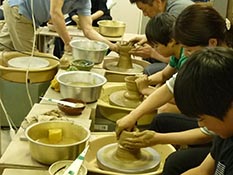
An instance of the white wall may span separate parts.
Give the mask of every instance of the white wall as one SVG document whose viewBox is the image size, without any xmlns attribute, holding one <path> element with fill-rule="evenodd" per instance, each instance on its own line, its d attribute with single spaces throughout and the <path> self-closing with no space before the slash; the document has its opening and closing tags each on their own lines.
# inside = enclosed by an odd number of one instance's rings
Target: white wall
<svg viewBox="0 0 233 175">
<path fill-rule="evenodd" d="M 223 18 L 227 18 L 226 17 L 227 12 L 228 0 L 212 0 L 213 4 L 213 7 L 221 14 Z"/>
<path fill-rule="evenodd" d="M 138 9 L 135 4 L 132 4 L 128 1 L 130 0 L 115 0 L 116 4 L 111 10 L 111 14 L 114 20 L 124 21 L 126 24 L 126 32 L 129 33 L 140 33 L 141 29 L 141 22 L 142 14 L 141 10 Z"/>
</svg>

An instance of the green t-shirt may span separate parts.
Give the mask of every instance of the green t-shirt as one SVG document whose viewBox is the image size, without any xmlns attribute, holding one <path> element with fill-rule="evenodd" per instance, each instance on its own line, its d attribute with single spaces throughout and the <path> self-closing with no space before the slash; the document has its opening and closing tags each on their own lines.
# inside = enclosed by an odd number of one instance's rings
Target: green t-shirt
<svg viewBox="0 0 233 175">
<path fill-rule="evenodd" d="M 184 54 L 184 50 L 182 47 L 180 50 L 180 57 L 178 58 L 174 57 L 176 56 L 171 56 L 169 63 L 170 66 L 177 69 L 178 71 L 180 68 L 187 59 L 187 58 Z"/>
</svg>

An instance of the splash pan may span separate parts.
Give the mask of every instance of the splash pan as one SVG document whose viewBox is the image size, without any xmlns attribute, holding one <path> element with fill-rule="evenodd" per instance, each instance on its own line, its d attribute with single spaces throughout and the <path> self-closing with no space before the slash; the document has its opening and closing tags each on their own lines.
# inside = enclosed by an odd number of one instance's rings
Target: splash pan
<svg viewBox="0 0 233 175">
<path fill-rule="evenodd" d="M 123 117 L 132 111 L 135 108 L 123 107 L 111 104 L 109 97 L 112 93 L 119 91 L 126 90 L 126 88 L 125 83 L 109 82 L 107 82 L 102 88 L 102 90 L 100 98 L 99 98 L 97 103 L 101 114 L 106 118 L 114 122 Z M 150 113 L 152 114 L 147 114 L 147 115 L 138 120 L 137 124 L 140 125 L 147 125 L 151 123 L 156 113 Z"/>
<path fill-rule="evenodd" d="M 12 59 L 8 61 L 8 65 L 11 67 L 20 68 L 28 69 L 27 68 L 31 69 L 42 68 L 49 66 L 49 61 L 48 61 L 45 59 L 37 57 L 33 57 L 27 56 L 29 57 L 24 56 L 26 57 L 17 57 Z"/>
<path fill-rule="evenodd" d="M 122 175 L 126 175 L 130 173 L 121 173 L 108 170 L 104 170 L 102 169 L 98 166 L 96 156 L 98 151 L 103 147 L 107 145 L 112 144 L 117 142 L 116 140 L 115 133 L 111 133 L 105 134 L 101 133 L 101 135 L 90 141 L 90 145 L 89 149 L 85 158 L 84 164 L 87 168 L 89 172 L 93 172 L 93 174 L 100 174 L 113 175 L 117 175 L 121 174 Z M 163 145 L 158 145 L 151 147 L 151 148 L 159 154 L 161 159 L 160 162 L 160 163 L 156 169 L 157 170 L 152 170 L 148 172 L 144 173 L 138 173 L 136 172 L 132 174 L 137 175 L 158 175 L 162 173 L 163 168 L 165 160 L 171 153 L 175 151 L 175 148 L 169 144 L 165 144 Z"/>
<path fill-rule="evenodd" d="M 110 102 L 110 104 L 119 106 L 124 107 L 135 108 L 142 103 L 141 102 L 141 101 L 137 99 L 135 100 L 128 99 L 124 97 L 124 95 L 126 92 L 126 90 L 123 90 L 115 92 L 111 94 L 110 94 L 109 98 Z"/>
<path fill-rule="evenodd" d="M 9 81 L 21 83 L 25 83 L 26 77 L 28 82 L 33 83 L 47 82 L 53 79 L 57 72 L 59 67 L 59 59 L 50 54 L 37 52 L 36 51 L 34 55 L 36 59 L 33 59 L 33 66 L 31 65 L 28 69 L 28 67 L 25 62 L 25 57 L 28 57 L 28 55 L 16 52 L 5 52 L 0 55 L 0 77 L 4 79 Z M 28 76 L 27 78 L 26 74 L 28 70 Z"/>
<path fill-rule="evenodd" d="M 131 174 L 136 172 L 139 173 L 145 172 L 156 171 L 157 168 L 160 162 L 160 155 L 158 154 L 156 150 L 150 147 L 145 148 L 141 148 L 140 152 L 140 156 L 135 160 L 129 159 L 129 155 L 127 158 L 122 158 L 118 156 L 117 155 L 117 151 L 118 143 L 112 143 L 114 144 L 109 144 L 101 148 L 97 153 L 97 162 L 99 167 L 105 170 L 111 170 L 117 172 L 125 173 L 129 173 Z"/>
<path fill-rule="evenodd" d="M 119 60 L 119 58 L 118 57 L 110 56 L 106 56 L 104 59 L 103 63 L 103 67 L 106 71 L 105 77 L 107 78 L 108 82 L 124 82 L 124 78 L 127 76 L 134 76 L 137 74 L 142 74 L 145 67 L 147 67 L 150 63 L 146 61 L 138 59 L 132 59 L 133 69 L 127 69 L 119 68 L 116 66 Z"/>
</svg>

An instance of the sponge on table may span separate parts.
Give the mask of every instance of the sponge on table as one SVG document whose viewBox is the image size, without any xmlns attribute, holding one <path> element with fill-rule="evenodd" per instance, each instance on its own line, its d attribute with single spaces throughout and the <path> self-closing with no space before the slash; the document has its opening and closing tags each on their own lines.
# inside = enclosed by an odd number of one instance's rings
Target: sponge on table
<svg viewBox="0 0 233 175">
<path fill-rule="evenodd" d="M 62 139 L 62 129 L 49 129 L 48 132 L 49 132 L 48 137 L 50 143 L 59 143 Z"/>
</svg>

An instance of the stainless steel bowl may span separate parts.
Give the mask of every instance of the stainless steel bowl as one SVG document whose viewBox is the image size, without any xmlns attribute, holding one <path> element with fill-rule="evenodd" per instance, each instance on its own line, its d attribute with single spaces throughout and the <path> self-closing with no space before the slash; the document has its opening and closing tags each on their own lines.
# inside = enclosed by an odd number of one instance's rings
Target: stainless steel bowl
<svg viewBox="0 0 233 175">
<path fill-rule="evenodd" d="M 125 23 L 121 21 L 107 20 L 100 20 L 102 21 L 98 21 L 99 29 L 99 33 L 104 36 L 113 37 L 121 37 L 125 32 L 126 25 Z"/>
<path fill-rule="evenodd" d="M 106 55 L 107 51 L 108 51 L 109 47 L 108 45 L 102 42 L 90 40 L 72 40 L 70 43 L 70 44 L 72 48 L 72 53 L 74 60 L 80 59 L 83 60 L 88 60 L 93 62 L 96 64 L 97 64 L 101 63 Z"/>
<path fill-rule="evenodd" d="M 96 73 L 92 72 L 82 71 L 69 71 L 71 72 L 67 72 L 60 74 L 57 78 L 57 79 L 60 85 L 60 91 L 63 98 L 74 98 L 79 99 L 87 103 L 89 103 L 97 101 L 100 96 L 101 91 L 102 87 L 107 81 L 105 77 Z"/>
<path fill-rule="evenodd" d="M 37 161 L 43 164 L 49 165 L 57 161 L 62 160 L 73 160 L 82 152 L 86 145 L 86 143 L 90 136 L 90 131 L 84 127 L 73 122 L 65 121 L 48 121 L 46 122 L 42 122 L 31 125 L 26 129 L 25 133 L 28 140 L 29 140 L 30 150 L 31 157 Z M 62 131 L 62 138 L 63 140 L 68 139 L 72 139 L 73 143 L 69 142 L 68 141 L 66 145 L 64 142 L 60 144 L 61 143 L 47 143 L 43 141 L 44 138 L 48 138 L 48 134 L 50 129 L 61 129 Z"/>
</svg>

